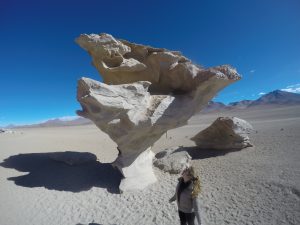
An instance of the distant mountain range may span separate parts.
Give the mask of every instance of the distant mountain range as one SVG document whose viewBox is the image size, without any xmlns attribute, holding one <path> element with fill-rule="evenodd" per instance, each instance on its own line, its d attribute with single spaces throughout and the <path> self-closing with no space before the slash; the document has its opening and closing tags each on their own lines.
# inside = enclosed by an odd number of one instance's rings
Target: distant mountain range
<svg viewBox="0 0 300 225">
<path fill-rule="evenodd" d="M 59 118 L 51 119 L 41 123 L 24 125 L 14 125 L 12 124 L 5 127 L 6 128 L 10 129 L 13 128 L 22 128 L 39 127 L 48 127 L 67 126 L 74 126 L 91 124 L 91 121 L 87 119 L 81 117 L 77 117 L 73 119 L 69 119 L 67 120 L 63 118 Z"/>
<path fill-rule="evenodd" d="M 229 103 L 228 105 L 222 104 L 224 103 L 210 101 L 207 106 L 207 107 L 200 112 L 205 113 L 219 111 L 238 109 L 245 109 L 257 107 L 257 108 L 261 107 L 270 106 L 283 106 L 300 105 L 300 94 L 282 91 L 280 90 L 276 90 L 262 96 L 256 100 L 241 100 L 243 101 Z"/>
<path fill-rule="evenodd" d="M 207 107 L 202 110 L 201 113 L 205 113 L 232 110 L 237 109 L 241 110 L 246 109 L 257 107 L 258 108 L 262 108 L 266 106 L 283 106 L 300 105 L 300 94 L 292 93 L 279 90 L 276 90 L 262 96 L 256 100 L 244 100 L 237 102 L 233 102 L 226 105 L 220 102 L 216 102 L 210 101 L 207 106 Z M 93 123 L 89 120 L 81 117 L 76 117 L 73 119 L 65 119 L 65 117 L 60 118 L 51 119 L 41 123 L 29 125 L 24 125 L 20 126 L 10 125 L 4 128 L 18 128 L 23 127 L 21 128 L 30 127 L 48 127 L 67 126 L 71 126 L 91 124 Z"/>
</svg>

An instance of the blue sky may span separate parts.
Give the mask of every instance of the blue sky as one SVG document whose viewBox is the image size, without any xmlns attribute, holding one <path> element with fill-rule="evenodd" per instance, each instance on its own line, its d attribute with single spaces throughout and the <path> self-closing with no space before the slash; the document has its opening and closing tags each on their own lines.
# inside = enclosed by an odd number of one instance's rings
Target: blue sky
<svg viewBox="0 0 300 225">
<path fill-rule="evenodd" d="M 116 37 L 138 43 L 180 51 L 193 61 L 206 67 L 227 64 L 233 65 L 244 78 L 219 93 L 215 100 L 226 103 L 246 99 L 256 99 L 262 94 L 277 89 L 284 89 L 300 93 L 300 0 L 229 0 L 161 1 L 157 0 L 147 1 L 117 1 L 113 0 L 109 1 L 96 0 L 90 1 L 57 1 L 5 0 L 0 2 L 0 23 L 1 27 L 0 56 L 0 76 L 1 80 L 0 97 L 0 127 L 9 124 L 23 124 L 36 122 L 49 118 L 75 115 L 75 110 L 80 109 L 80 105 L 76 102 L 76 82 L 82 75 L 98 80 L 102 79 L 91 65 L 91 59 L 85 51 L 75 44 L 74 39 L 82 33 L 109 33 Z"/>
</svg>

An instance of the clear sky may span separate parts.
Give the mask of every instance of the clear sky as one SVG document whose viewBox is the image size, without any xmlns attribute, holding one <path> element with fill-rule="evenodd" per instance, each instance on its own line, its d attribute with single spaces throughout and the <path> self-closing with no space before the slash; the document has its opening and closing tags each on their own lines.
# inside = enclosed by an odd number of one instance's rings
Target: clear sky
<svg viewBox="0 0 300 225">
<path fill-rule="evenodd" d="M 150 1 L 142 0 L 113 0 L 105 1 L 99 0 L 61 1 L 53 0 L 49 1 L 37 0 L 5 0 L 0 2 L 0 80 L 1 84 L 0 93 L 0 125 L 33 123 L 50 118 L 75 115 L 75 110 L 80 109 L 80 105 L 76 102 L 76 82 L 83 75 L 94 79 L 101 80 L 100 76 L 92 65 L 90 56 L 73 41 L 82 33 L 109 33 L 116 37 L 138 43 L 180 51 L 187 57 L 198 64 L 208 67 L 223 64 L 231 64 L 243 76 L 242 80 L 226 88 L 218 94 L 215 100 L 226 103 L 246 99 L 257 99 L 261 93 L 266 93 L 276 89 L 284 89 L 300 93 L 300 0 L 197 0 L 193 1 L 163 0 L 154 0 Z"/>
</svg>

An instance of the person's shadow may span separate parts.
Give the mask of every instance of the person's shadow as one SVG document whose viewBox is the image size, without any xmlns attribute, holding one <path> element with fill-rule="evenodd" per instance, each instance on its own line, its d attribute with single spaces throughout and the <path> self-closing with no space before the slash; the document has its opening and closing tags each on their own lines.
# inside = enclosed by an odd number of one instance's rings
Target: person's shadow
<svg viewBox="0 0 300 225">
<path fill-rule="evenodd" d="M 122 177 L 121 173 L 109 163 L 101 163 L 96 160 L 96 156 L 91 153 L 85 152 L 52 152 L 48 153 L 36 153 L 22 154 L 11 156 L 3 161 L 0 165 L 5 168 L 11 168 L 23 172 L 27 172 L 29 173 L 21 176 L 6 178 L 9 180 L 14 181 L 16 185 L 33 188 L 34 187 L 43 187 L 52 190 L 76 192 L 87 191 L 93 187 L 106 188 L 111 193 L 120 193 L 118 188 Z M 70 155 L 79 162 L 82 157 L 84 163 L 77 163 L 73 165 L 63 162 Z M 88 155 L 90 159 L 89 161 L 84 162 Z M 63 160 L 59 160 L 60 156 Z M 91 161 L 91 154 L 93 156 Z"/>
</svg>

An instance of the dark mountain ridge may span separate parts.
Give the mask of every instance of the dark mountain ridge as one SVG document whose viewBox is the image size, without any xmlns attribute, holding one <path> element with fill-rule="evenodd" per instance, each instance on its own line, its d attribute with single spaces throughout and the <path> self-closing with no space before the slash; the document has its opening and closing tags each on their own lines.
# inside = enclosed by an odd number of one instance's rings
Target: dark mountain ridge
<svg viewBox="0 0 300 225">
<path fill-rule="evenodd" d="M 204 108 L 201 112 L 206 113 L 218 111 L 223 111 L 237 109 L 246 109 L 254 107 L 275 106 L 285 106 L 300 105 L 300 94 L 288 92 L 280 90 L 276 90 L 262 96 L 256 100 L 244 100 L 236 102 L 228 103 L 230 104 L 226 105 L 220 102 L 216 102 L 210 101 L 207 106 L 208 107 Z"/>
</svg>

